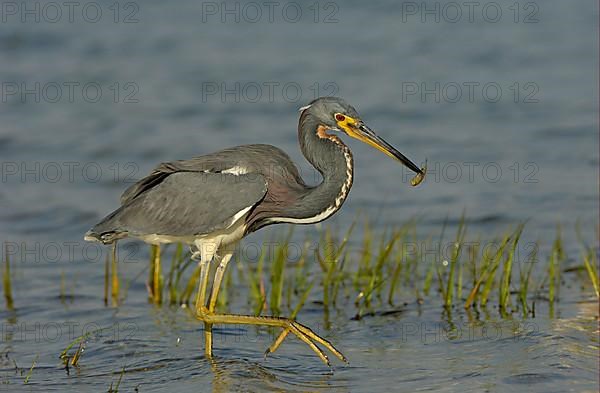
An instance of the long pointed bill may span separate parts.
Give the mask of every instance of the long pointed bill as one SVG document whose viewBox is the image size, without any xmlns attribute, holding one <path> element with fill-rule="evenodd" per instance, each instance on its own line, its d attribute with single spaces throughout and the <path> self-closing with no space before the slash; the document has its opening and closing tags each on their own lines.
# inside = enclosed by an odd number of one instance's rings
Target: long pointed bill
<svg viewBox="0 0 600 393">
<path fill-rule="evenodd" d="M 379 150 L 385 154 L 397 160 L 416 173 L 416 176 L 411 179 L 411 186 L 418 186 L 424 179 L 427 168 L 427 164 L 421 169 L 409 159 L 388 143 L 362 122 L 357 122 L 357 124 L 350 125 L 349 127 L 344 127 L 349 135 Z"/>
</svg>

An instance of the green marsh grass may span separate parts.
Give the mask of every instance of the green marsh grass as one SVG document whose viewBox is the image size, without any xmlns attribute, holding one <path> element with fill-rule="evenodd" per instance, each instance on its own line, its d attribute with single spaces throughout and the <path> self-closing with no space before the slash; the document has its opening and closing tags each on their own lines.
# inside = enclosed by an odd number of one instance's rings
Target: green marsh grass
<svg viewBox="0 0 600 393">
<path fill-rule="evenodd" d="M 459 262 L 458 265 L 458 272 L 456 288 L 456 299 L 458 300 L 462 300 L 463 279 L 463 263 Z"/>
<path fill-rule="evenodd" d="M 270 297 L 270 308 L 273 315 L 278 316 L 280 315 L 283 290 L 285 283 L 285 278 L 284 273 L 287 260 L 289 243 L 293 233 L 293 229 L 290 229 L 287 236 L 281 241 L 275 242 L 275 259 L 272 261 L 270 279 L 271 286 Z"/>
<path fill-rule="evenodd" d="M 389 306 L 394 306 L 394 301 L 401 279 L 401 274 L 404 269 L 405 275 L 405 280 L 410 270 L 411 262 L 409 250 L 406 246 L 406 240 L 409 230 L 413 227 L 413 222 L 409 221 L 408 223 L 402 226 L 390 240 L 378 257 L 378 261 L 384 260 L 388 260 L 391 265 L 389 271 L 390 282 L 388 291 L 387 302 Z M 390 260 L 390 254 L 395 247 L 396 251 L 393 257 L 393 261 Z M 379 279 L 383 282 L 383 277 Z"/>
<path fill-rule="evenodd" d="M 68 368 L 69 364 L 76 366 L 79 364 L 79 361 L 83 352 L 84 342 L 93 332 L 90 332 L 83 335 L 77 337 L 68 344 L 63 351 L 59 354 L 59 358 L 62 360 L 64 365 Z M 79 344 L 77 349 L 73 355 L 69 355 L 69 351 L 77 344 Z"/>
<path fill-rule="evenodd" d="M 552 247 L 548 270 L 548 277 L 549 283 L 548 296 L 551 308 L 556 300 L 558 300 L 561 278 L 561 269 L 562 261 L 565 257 L 562 244 L 562 240 L 560 231 L 560 227 L 558 227 L 557 234 Z"/>
<path fill-rule="evenodd" d="M 485 306 L 487 303 L 490 291 L 494 282 L 496 272 L 500 263 L 504 250 L 510 239 L 510 235 L 505 235 L 498 249 L 492 256 L 490 251 L 487 247 L 483 253 L 480 271 L 481 273 L 479 277 L 474 281 L 475 283 L 464 305 L 467 309 L 471 307 L 478 297 L 480 305 Z"/>
<path fill-rule="evenodd" d="M 353 276 L 353 284 L 356 290 L 360 290 L 360 282 L 362 274 L 367 274 L 370 270 L 370 266 L 372 255 L 372 249 L 373 233 L 370 224 L 368 220 L 366 220 L 363 229 L 363 233 L 362 248 L 360 252 L 359 263 L 358 267 L 355 272 Z"/>
<path fill-rule="evenodd" d="M 256 267 L 255 272 L 252 271 L 252 266 L 246 265 L 248 272 L 248 278 L 249 288 L 254 304 L 254 315 L 259 316 L 263 311 L 267 309 L 266 296 L 265 297 L 263 274 L 264 262 L 268 253 L 267 248 L 263 244 Z"/>
<path fill-rule="evenodd" d="M 496 276 L 499 268 L 502 262 L 502 257 L 504 256 L 506 248 L 510 242 L 512 234 L 508 233 L 510 234 L 505 235 L 501 243 L 500 247 L 492 259 L 487 259 L 484 263 L 486 267 L 485 274 L 486 272 L 485 281 L 482 290 L 479 297 L 479 302 L 481 306 L 486 306 L 488 302 L 490 294 L 496 282 Z"/>
<path fill-rule="evenodd" d="M 388 278 L 383 276 L 384 268 L 393 249 L 396 242 L 402 234 L 401 230 L 395 233 L 392 233 L 389 237 L 385 234 L 381 237 L 378 248 L 378 252 L 373 265 L 369 265 L 364 278 L 360 280 L 363 284 L 357 297 L 359 306 L 356 318 L 360 318 L 366 311 L 371 309 L 372 303 L 374 299 L 373 296 L 377 295 L 380 300 L 384 283 Z"/>
<path fill-rule="evenodd" d="M 426 271 L 424 275 L 423 288 L 422 287 L 424 296 L 428 296 L 429 295 L 433 278 L 433 274 L 436 267 L 436 258 L 428 258 L 424 261 L 427 265 Z M 425 244 L 431 244 L 431 237 L 429 237 L 425 240 Z"/>
<path fill-rule="evenodd" d="M 112 245 L 112 266 L 111 293 L 112 299 L 114 304 L 118 304 L 119 298 L 119 294 L 120 282 L 118 272 L 117 244 L 115 241 Z"/>
<path fill-rule="evenodd" d="M 10 268 L 10 261 L 8 252 L 8 248 L 5 248 L 5 255 L 3 277 L 3 282 L 4 294 L 6 305 L 7 310 L 14 310 L 14 305 L 12 293 L 11 275 Z"/>
<path fill-rule="evenodd" d="M 467 239 L 467 220 L 463 212 L 450 246 L 443 248 L 448 219 L 444 221 L 439 234 L 431 233 L 419 241 L 417 220 L 411 220 L 400 226 L 376 231 L 368 220 L 362 226 L 356 222 L 340 231 L 326 225 L 316 239 L 317 246 L 314 250 L 309 246 L 316 243 L 310 235 L 302 243 L 302 254 L 297 261 L 288 262 L 288 251 L 293 245 L 292 230 L 263 244 L 257 262 L 243 261 L 237 254 L 227 270 L 218 304 L 219 308 L 226 309 L 233 290 L 243 292 L 238 296 L 246 297 L 254 315 L 270 313 L 295 319 L 308 302 L 323 306 L 325 329 L 329 326 L 330 310 L 344 311 L 358 319 L 368 316 L 402 312 L 403 304 L 424 303 L 442 308 L 448 321 L 452 322 L 452 313 L 456 306 L 462 304 L 470 320 L 476 315 L 487 315 L 496 307 L 502 318 L 509 318 L 514 313 L 521 313 L 523 318 L 535 317 L 536 301 L 547 301 L 551 309 L 558 298 L 562 271 L 577 271 L 587 284 L 589 278 L 595 295 L 599 297 L 597 248 L 583 242 L 579 227 L 577 236 L 583 246 L 580 265 L 564 267 L 567 261 L 560 227 L 548 255 L 540 256 L 537 243 L 524 262 L 518 259 L 517 250 L 525 232 L 525 223 L 520 224 L 499 236 L 492 236 L 488 239 L 481 234 L 469 234 L 473 241 Z M 173 249 L 166 248 L 162 254 L 172 251 L 167 279 L 168 304 L 187 305 L 197 289 L 200 269 L 180 244 Z M 119 298 L 116 256 L 114 251 L 112 260 L 107 257 L 105 268 L 105 300 Z M 88 333 L 73 340 L 60 355 L 65 365 L 79 366 Z M 160 251 L 156 248 L 152 251 L 148 286 L 155 296 L 151 300 L 162 299 L 163 289 L 162 276 L 156 274 L 156 261 Z M 12 303 L 10 276 L 10 262 L 6 254 L 3 272 L 4 293 L 7 305 Z M 445 251 L 450 251 L 446 263 L 442 263 Z M 518 283 L 512 279 L 518 274 Z"/>
<path fill-rule="evenodd" d="M 33 361 L 31 366 L 27 374 L 26 375 L 24 382 L 24 384 L 28 384 L 30 379 L 37 364 L 37 361 L 39 357 L 39 354 L 37 354 Z"/>
<path fill-rule="evenodd" d="M 107 391 L 107 393 L 118 393 L 120 385 L 125 374 L 125 368 L 124 366 L 119 374 L 119 377 L 117 381 L 116 386 L 113 387 L 113 383 L 112 381 Z M 135 390 L 138 391 L 137 386 Z"/>
<path fill-rule="evenodd" d="M 523 317 L 525 318 L 529 315 L 530 309 L 527 302 L 527 296 L 529 292 L 530 283 L 531 279 L 531 274 L 537 260 L 537 256 L 538 244 L 536 243 L 528 259 L 525 264 L 525 270 L 521 266 L 519 272 L 520 280 L 519 297 L 519 301 L 521 306 Z"/>
<path fill-rule="evenodd" d="M 197 263 L 192 273 L 185 287 L 184 287 L 180 297 L 179 304 L 186 305 L 190 305 L 190 300 L 194 292 L 197 288 L 197 284 L 200 276 L 200 267 Z"/>
<path fill-rule="evenodd" d="M 349 227 L 343 237 L 340 243 L 334 238 L 331 227 L 326 228 L 321 237 L 321 243 L 323 250 L 323 256 L 321 253 L 320 247 L 316 249 L 315 255 L 323 274 L 323 304 L 326 310 L 331 305 L 336 305 L 337 297 L 339 290 L 339 285 L 344 277 L 344 267 L 347 255 L 346 248 L 356 222 L 355 220 Z"/>
<path fill-rule="evenodd" d="M 79 363 L 79 361 L 83 352 L 83 350 L 84 340 L 80 341 L 78 348 L 73 356 L 71 360 L 71 365 L 75 367 L 77 367 Z"/>
<path fill-rule="evenodd" d="M 461 251 L 466 231 L 465 218 L 464 213 L 461 217 L 457 231 L 456 238 L 452 248 L 452 253 L 451 258 L 449 264 L 449 272 L 448 276 L 446 289 L 444 293 L 444 297 L 445 301 L 444 306 L 447 308 L 452 307 L 455 289 L 454 277 L 455 275 L 456 267 L 459 262 L 459 258 Z"/>
<path fill-rule="evenodd" d="M 597 298 L 600 298 L 599 288 L 600 284 L 599 280 L 600 281 L 598 273 L 598 264 L 596 250 L 592 247 L 587 244 L 583 235 L 581 227 L 580 222 L 576 222 L 575 228 L 577 239 L 583 248 L 583 257 L 584 267 L 587 272 Z M 599 232 L 600 228 L 596 226 L 596 239 L 600 238 L 600 234 Z"/>
<path fill-rule="evenodd" d="M 160 246 L 156 245 L 151 245 L 150 262 L 149 278 L 148 283 L 150 300 L 156 304 L 162 304 L 163 283 L 164 279 L 162 275 L 161 258 L 161 250 Z"/>
<path fill-rule="evenodd" d="M 597 268 L 598 264 L 596 253 L 592 250 L 588 250 L 585 254 L 583 258 L 586 270 L 595 292 L 597 298 L 600 298 L 599 285 L 599 279 L 598 272 Z"/>
<path fill-rule="evenodd" d="M 557 272 L 556 274 L 557 266 L 557 256 L 554 249 L 553 249 L 550 256 L 548 267 L 548 299 L 551 309 L 553 306 L 555 301 L 555 297 L 556 289 L 555 290 Z"/>
<path fill-rule="evenodd" d="M 512 270 L 515 252 L 525 224 L 520 224 L 512 235 L 512 244 L 504 261 L 503 270 L 499 287 L 499 305 L 502 311 L 506 311 L 508 306 L 510 305 L 510 298 Z"/>
<path fill-rule="evenodd" d="M 88 331 L 82 335 L 75 338 L 71 341 L 59 355 L 59 357 L 67 369 L 69 364 L 75 367 L 78 366 L 85 349 L 86 340 L 92 336 L 103 332 L 107 330 L 113 329 L 113 326 L 108 326 L 110 327 L 100 328 Z M 76 346 L 77 344 L 77 348 L 73 354 L 69 356 L 69 352 Z"/>
<path fill-rule="evenodd" d="M 104 283 L 104 298 L 103 296 L 105 306 L 109 305 L 108 304 L 109 294 L 110 280 L 109 282 L 110 270 L 110 259 L 108 255 L 107 255 L 105 259 Z"/>
<path fill-rule="evenodd" d="M 309 274 L 307 270 L 306 258 L 309 248 L 309 243 L 305 240 L 300 257 L 297 263 L 289 268 L 293 268 L 293 272 L 290 272 L 288 276 L 288 284 L 286 287 L 286 305 L 288 309 L 292 309 L 293 297 L 302 291 L 308 284 L 307 275 Z"/>
<path fill-rule="evenodd" d="M 171 295 L 170 302 L 172 304 L 185 304 L 183 301 L 184 297 L 182 293 L 180 296 L 180 284 L 184 273 L 188 268 L 191 264 L 192 266 L 195 261 L 191 257 L 191 253 L 183 254 L 182 253 L 181 260 L 177 260 L 174 274 L 175 276 L 174 282 L 172 284 L 172 288 L 169 289 L 170 297 Z"/>
<path fill-rule="evenodd" d="M 264 243 L 257 262 L 241 261 L 237 255 L 226 274 L 217 307 L 226 309 L 232 290 L 239 291 L 239 285 L 247 289 L 248 302 L 254 315 L 269 314 L 295 317 L 312 295 L 324 309 L 326 326 L 330 310 L 351 306 L 353 300 L 356 319 L 382 312 L 398 310 L 398 305 L 414 302 L 436 304 L 448 310 L 462 304 L 467 311 L 473 308 L 485 311 L 491 303 L 505 317 L 516 312 L 522 313 L 524 318 L 534 314 L 536 299 L 546 299 L 551 307 L 557 301 L 566 259 L 560 226 L 547 259 L 540 258 L 536 247 L 522 262 L 517 254 L 525 228 L 524 222 L 498 236 L 487 238 L 480 233 L 467 235 L 467 220 L 463 212 L 451 241 L 445 240 L 448 218 L 444 222 L 439 233 L 428 234 L 422 242 L 418 237 L 418 220 L 410 220 L 401 226 L 374 230 L 368 219 L 360 226 L 357 219 L 349 226 L 341 230 L 326 225 L 318 234 L 315 242 L 309 234 L 301 244 L 302 256 L 294 262 L 288 261 L 290 247 L 298 248 L 293 239 L 293 227 L 285 234 Z M 167 279 L 167 292 L 169 304 L 188 304 L 197 289 L 199 269 L 179 244 L 172 253 Z M 586 272 L 594 292 L 598 296 L 598 275 L 596 249 L 585 244 L 579 271 Z M 151 268 L 152 286 L 157 296 L 162 292 L 162 278 L 157 280 L 156 269 Z M 157 254 L 153 251 L 151 261 L 156 260 Z M 318 244 L 314 251 L 309 244 Z M 535 276 L 546 275 L 544 280 Z M 361 234 L 356 234 L 359 227 Z"/>
<path fill-rule="evenodd" d="M 171 263 L 168 276 L 167 285 L 169 296 L 169 303 L 173 305 L 177 303 L 178 295 L 177 287 L 175 281 L 174 281 L 177 277 L 176 272 L 179 271 L 179 268 L 184 259 L 183 250 L 183 244 L 177 244 Z"/>
<path fill-rule="evenodd" d="M 443 297 L 443 287 L 444 289 L 443 281 L 442 264 L 437 262 L 441 262 L 442 254 L 442 246 L 444 238 L 448 220 L 448 216 L 446 216 L 443 223 L 438 244 L 437 250 L 437 254 L 435 258 L 433 258 L 433 263 L 435 266 L 435 270 L 438 283 L 438 289 Z"/>
</svg>

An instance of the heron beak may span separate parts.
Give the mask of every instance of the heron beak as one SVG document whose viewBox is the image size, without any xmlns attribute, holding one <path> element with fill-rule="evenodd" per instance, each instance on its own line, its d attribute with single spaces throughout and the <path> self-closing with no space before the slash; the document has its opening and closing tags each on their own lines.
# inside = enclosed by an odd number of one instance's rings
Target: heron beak
<svg viewBox="0 0 600 393">
<path fill-rule="evenodd" d="M 361 121 L 356 121 L 347 117 L 346 118 L 344 124 L 337 124 L 345 130 L 348 135 L 365 143 L 379 150 L 389 156 L 400 162 L 417 174 L 411 181 L 411 185 L 415 186 L 421 183 L 425 177 L 427 165 L 422 168 L 420 168 L 409 159 L 392 146 Z"/>
</svg>

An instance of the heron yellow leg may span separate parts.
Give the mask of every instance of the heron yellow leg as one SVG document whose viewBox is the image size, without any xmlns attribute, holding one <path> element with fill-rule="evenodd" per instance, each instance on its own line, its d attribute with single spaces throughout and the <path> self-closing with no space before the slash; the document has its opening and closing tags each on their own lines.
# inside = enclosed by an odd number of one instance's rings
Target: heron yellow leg
<svg viewBox="0 0 600 393">
<path fill-rule="evenodd" d="M 232 257 L 233 253 L 232 251 L 228 251 L 221 257 L 215 258 L 220 261 L 216 268 L 210 299 L 209 300 L 208 313 L 213 314 L 216 306 L 217 298 L 227 265 Z M 212 352 L 212 324 L 208 323 L 205 323 L 205 350 L 207 354 Z"/>
<path fill-rule="evenodd" d="M 265 357 L 270 353 L 275 352 L 283 342 L 289 333 L 289 329 L 284 329 L 275 340 L 271 345 L 265 352 Z"/>
<path fill-rule="evenodd" d="M 196 304 L 197 318 L 204 322 L 205 326 L 205 352 L 208 357 L 212 357 L 212 324 L 241 324 L 279 327 L 284 329 L 276 341 L 270 348 L 271 352 L 276 349 L 290 332 L 297 336 L 300 340 L 307 344 L 319 357 L 325 364 L 330 365 L 328 357 L 314 342 L 321 344 L 341 360 L 347 362 L 343 354 L 334 347 L 330 342 L 316 334 L 309 328 L 293 320 L 279 317 L 259 316 L 250 316 L 234 314 L 217 314 L 214 312 L 220 288 L 226 268 L 232 256 L 232 251 L 226 251 L 221 259 L 219 257 L 219 263 L 216 269 L 208 307 L 206 307 L 205 299 L 207 286 L 209 265 L 203 257 L 200 264 L 201 269 L 199 289 Z"/>
<path fill-rule="evenodd" d="M 200 261 L 200 272 L 199 287 L 196 300 L 196 312 L 198 316 L 205 313 L 208 311 L 206 307 L 206 292 L 208 281 L 208 275 L 210 267 L 209 263 L 212 258 L 212 256 L 209 258 L 203 256 Z M 205 322 L 205 352 L 208 357 L 212 356 L 212 337 L 211 326 Z"/>
<path fill-rule="evenodd" d="M 220 258 L 220 262 L 216 269 L 208 310 L 213 313 L 216 306 L 217 298 L 224 275 L 227 266 L 232 257 L 233 253 L 229 251 Z"/>
</svg>

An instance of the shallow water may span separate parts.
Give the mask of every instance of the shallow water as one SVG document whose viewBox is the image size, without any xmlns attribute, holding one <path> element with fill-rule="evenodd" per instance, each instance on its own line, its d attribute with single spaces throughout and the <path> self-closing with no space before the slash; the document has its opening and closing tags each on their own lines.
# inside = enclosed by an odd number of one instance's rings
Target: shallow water
<svg viewBox="0 0 600 393">
<path fill-rule="evenodd" d="M 539 303 L 536 317 L 523 320 L 519 318 L 502 319 L 495 308 L 467 313 L 459 306 L 448 315 L 437 303 L 435 295 L 421 306 L 413 302 L 395 307 L 383 307 L 384 312 L 353 320 L 354 308 L 351 304 L 331 312 L 326 322 L 321 304 L 308 303 L 300 314 L 299 319 L 330 340 L 347 356 L 351 364 L 345 365 L 333 358 L 333 369 L 328 369 L 302 342 L 289 338 L 277 352 L 264 359 L 263 352 L 278 333 L 267 329 L 222 327 L 215 328 L 215 356 L 212 362 L 203 357 L 201 327 L 185 308 L 148 305 L 145 289 L 140 280 L 130 287 L 126 301 L 119 307 L 105 307 L 101 301 L 101 285 L 90 283 L 94 277 L 76 280 L 74 296 L 39 298 L 39 289 L 15 294 L 21 305 L 13 312 L 3 311 L 3 357 L 0 370 L 4 389 L 63 391 L 68 388 L 86 391 L 106 391 L 111 383 L 116 385 L 122 370 L 126 370 L 121 383 L 121 391 L 163 391 L 169 389 L 180 391 L 243 391 L 272 390 L 309 391 L 334 389 L 338 391 L 413 391 L 429 390 L 454 391 L 500 391 L 526 388 L 532 391 L 594 391 L 598 383 L 598 312 L 596 300 L 583 294 L 564 297 L 551 319 L 543 302 Z M 70 341 L 83 333 L 97 331 L 87 339 L 79 367 L 65 370 L 58 356 Z M 238 287 L 231 295 L 229 309 L 236 312 L 248 312 L 247 288 Z M 21 384 L 35 357 L 38 361 L 27 386 Z M 16 372 L 13 358 L 24 371 Z M 49 274 L 49 280 L 58 280 L 55 274 Z M 412 294 L 404 293 L 402 298 L 409 300 Z M 81 269 L 78 276 L 90 276 Z"/>
<path fill-rule="evenodd" d="M 297 109 L 318 95 L 337 94 L 356 106 L 365 121 L 417 163 L 427 159 L 430 171 L 425 184 L 413 189 L 408 185 L 409 173 L 368 147 L 350 142 L 356 160 L 355 184 L 342 212 L 331 219 L 333 226 L 346 228 L 358 213 L 374 218 L 380 227 L 399 224 L 416 215 L 423 235 L 438 233 L 447 215 L 451 234 L 465 208 L 470 233 L 494 236 L 528 218 L 524 242 L 541 240 L 543 254 L 561 223 L 569 261 L 576 264 L 580 251 L 573 226 L 579 221 L 587 242 L 596 242 L 598 221 L 598 4 L 593 1 L 522 3 L 516 16 L 512 2 L 494 2 L 503 14 L 495 23 L 478 12 L 470 22 L 464 8 L 461 21 L 451 22 L 452 14 L 440 14 L 440 21 L 414 13 L 392 1 L 315 3 L 319 11 L 297 2 L 303 13 L 297 22 L 277 10 L 271 23 L 266 8 L 254 24 L 252 14 L 241 14 L 239 22 L 221 12 L 222 3 L 183 1 L 173 4 L 156 1 L 121 3 L 94 2 L 103 14 L 94 24 L 77 9 L 72 23 L 65 8 L 56 24 L 51 22 L 54 14 L 40 2 L 40 22 L 3 8 L 0 26 L 0 165 L 0 238 L 12 261 L 15 310 L 1 309 L 2 337 L 1 390 L 64 390 L 68 387 L 91 391 L 104 390 L 127 368 L 121 387 L 143 391 L 251 390 L 280 389 L 303 391 L 334 387 L 341 391 L 485 390 L 532 389 L 540 391 L 598 390 L 598 307 L 588 291 L 580 291 L 577 279 L 561 291 L 561 301 L 552 319 L 542 305 L 535 319 L 506 321 L 493 312 L 472 319 L 457 310 L 452 320 L 474 336 L 429 341 L 429 332 L 448 323 L 435 295 L 419 308 L 409 294 L 400 314 L 353 320 L 352 304 L 331 313 L 331 329 L 324 329 L 323 307 L 309 302 L 298 317 L 330 338 L 351 359 L 350 367 L 337 364 L 333 373 L 300 343 L 292 339 L 265 362 L 261 356 L 271 337 L 266 330 L 226 328 L 217 342 L 215 364 L 205 361 L 200 351 L 201 326 L 183 310 L 148 305 L 144 283 L 147 249 L 140 246 L 129 249 L 121 272 L 132 283 L 123 306 L 105 308 L 102 298 L 105 250 L 84 244 L 82 234 L 118 203 L 118 196 L 130 183 L 148 173 L 157 162 L 194 156 L 236 144 L 264 142 L 280 146 L 291 154 L 310 183 L 319 180 L 298 151 L 296 139 Z M 58 355 L 70 340 L 83 333 L 88 322 L 109 332 L 88 343 L 80 368 L 63 371 Z M 229 308 L 249 314 L 246 287 L 240 287 Z M 251 236 L 245 244 L 257 245 L 282 227 Z M 26 373 L 37 355 L 37 364 L 27 386 L 12 361 Z M 489 339 L 479 331 L 501 327 L 502 337 Z M 514 335 L 510 324 L 523 326 L 531 322 L 536 328 Z M 228 4 L 250 13 L 246 2 Z M 65 280 L 66 298 L 61 298 L 61 274 Z"/>
</svg>

